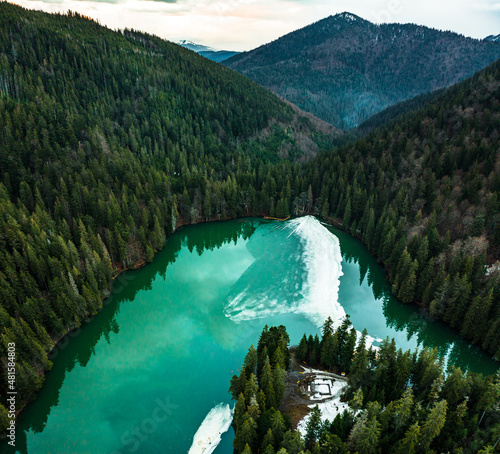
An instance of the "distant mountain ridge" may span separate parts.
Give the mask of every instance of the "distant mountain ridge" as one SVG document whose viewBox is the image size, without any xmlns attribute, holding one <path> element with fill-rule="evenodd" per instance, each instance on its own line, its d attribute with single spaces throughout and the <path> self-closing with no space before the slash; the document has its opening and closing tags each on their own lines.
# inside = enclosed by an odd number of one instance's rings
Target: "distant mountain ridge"
<svg viewBox="0 0 500 454">
<path fill-rule="evenodd" d="M 221 62 L 238 54 L 239 52 L 235 51 L 221 50 L 217 50 L 205 45 L 199 44 L 186 40 L 182 40 L 177 43 L 183 47 L 187 48 L 213 61 Z"/>
<path fill-rule="evenodd" d="M 500 42 L 500 34 L 496 35 L 490 35 L 485 38 L 485 40 L 492 42 Z"/>
<path fill-rule="evenodd" d="M 500 46 L 498 42 L 468 38 L 451 32 L 445 32 L 412 24 L 388 24 L 376 25 L 353 14 L 345 12 L 319 21 L 251 51 L 238 54 L 223 63 L 258 82 L 291 102 L 338 127 L 353 128 L 378 112 L 398 102 L 459 82 L 500 58 Z"/>
</svg>

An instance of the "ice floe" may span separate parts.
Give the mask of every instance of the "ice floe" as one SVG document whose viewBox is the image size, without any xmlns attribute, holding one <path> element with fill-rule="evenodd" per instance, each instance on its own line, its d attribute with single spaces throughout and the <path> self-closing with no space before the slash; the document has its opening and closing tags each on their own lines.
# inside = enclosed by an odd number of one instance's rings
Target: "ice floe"
<svg viewBox="0 0 500 454">
<path fill-rule="evenodd" d="M 211 454 L 219 444 L 221 440 L 221 435 L 229 429 L 233 419 L 233 411 L 228 404 L 221 403 L 212 408 L 205 418 L 194 436 L 192 445 L 188 453 L 189 454 Z"/>
<path fill-rule="evenodd" d="M 224 308 L 226 316 L 236 322 L 285 314 L 302 314 L 318 327 L 322 326 L 327 318 L 331 317 L 337 327 L 345 315 L 345 311 L 338 301 L 339 279 L 342 274 L 342 257 L 338 238 L 327 229 L 313 216 L 305 216 L 286 222 L 280 227 L 270 231 L 268 235 L 258 239 L 259 245 L 255 262 L 249 267 L 232 288 L 225 301 Z M 248 247 L 252 247 L 252 238 Z"/>
</svg>

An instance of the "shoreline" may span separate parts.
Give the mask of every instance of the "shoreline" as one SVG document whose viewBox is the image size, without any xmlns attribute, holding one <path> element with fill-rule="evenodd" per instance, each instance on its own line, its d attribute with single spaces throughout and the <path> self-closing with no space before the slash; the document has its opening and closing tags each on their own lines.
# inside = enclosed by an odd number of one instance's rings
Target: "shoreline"
<svg viewBox="0 0 500 454">
<path fill-rule="evenodd" d="M 316 401 L 309 401 L 307 404 L 305 398 L 301 403 L 290 401 L 286 401 L 288 395 L 289 399 L 293 394 L 293 391 L 288 392 L 288 388 L 291 384 L 288 377 L 287 390 L 280 409 L 285 407 L 294 412 L 297 416 L 292 416 L 292 412 L 288 411 L 292 419 L 292 424 L 295 428 L 297 424 L 310 410 L 308 406 Z M 203 220 L 193 223 L 187 223 L 184 219 L 180 218 L 176 221 L 175 229 L 166 239 L 162 248 L 155 252 L 154 258 L 165 246 L 169 237 L 183 227 L 195 226 L 200 224 L 222 222 L 233 220 L 255 219 L 270 222 L 264 218 L 267 215 L 247 215 L 239 217 L 229 217 L 222 219 L 215 219 Z M 104 306 L 106 301 L 112 293 L 111 291 L 116 280 L 120 276 L 126 271 L 138 270 L 143 268 L 149 263 L 144 260 L 123 269 L 119 267 L 112 271 L 118 273 L 112 277 L 109 283 L 106 296 L 102 300 Z M 51 349 L 46 353 L 48 360 L 62 340 L 81 327 L 83 323 L 89 323 L 102 311 L 102 307 L 95 314 L 84 319 L 80 325 L 71 327 L 56 339 L 53 339 L 53 344 Z M 360 242 L 366 248 L 362 240 L 348 231 L 343 229 L 342 223 L 338 219 L 330 218 L 323 219 L 316 214 L 311 215 L 317 217 L 321 221 L 344 232 Z M 39 390 L 35 398 L 21 403 L 21 407 L 16 412 L 16 419 L 26 406 L 33 402 L 38 398 Z M 367 252 L 372 255 L 383 268 L 386 275 L 386 279 L 390 283 L 387 276 L 387 268 L 383 262 L 379 262 L 376 255 L 367 249 Z M 428 315 L 425 307 L 417 302 L 412 302 L 419 311 L 425 311 L 430 320 L 435 320 Z M 7 434 L 7 430 L 0 433 L 0 440 L 6 439 Z M 296 371 L 295 379 L 295 385 L 297 381 L 300 368 L 295 371 L 289 371 L 289 375 Z M 290 216 L 290 220 L 304 216 L 308 214 Z M 43 372 L 43 387 L 45 383 L 45 376 L 50 369 Z M 478 347 L 483 351 L 480 347 L 464 338 L 470 345 Z M 299 363 L 297 367 L 304 368 Z M 494 356 L 487 355 L 494 359 Z M 298 416 L 302 416 L 294 421 Z"/>
<path fill-rule="evenodd" d="M 82 325 L 90 323 L 102 310 L 106 303 L 106 301 L 112 293 L 112 289 L 115 282 L 124 272 L 138 270 L 143 268 L 149 264 L 145 259 L 140 262 L 135 264 L 130 267 L 124 268 L 119 267 L 112 270 L 116 273 L 109 282 L 106 296 L 102 300 L 102 306 L 95 315 L 90 315 L 83 320 L 79 326 L 74 326 L 68 329 L 62 334 L 55 339 L 52 339 L 52 348 L 46 352 L 47 359 L 51 361 L 50 357 L 57 348 L 58 344 L 67 337 L 71 337 L 71 333 L 81 328 Z M 181 218 L 177 219 L 175 228 L 171 234 L 167 236 L 161 249 L 155 252 L 154 257 L 166 246 L 169 237 L 174 234 L 183 227 L 195 226 L 201 224 L 216 222 L 221 222 L 251 218 L 260 218 L 264 219 L 265 215 L 253 216 L 245 216 L 232 218 L 203 220 L 195 223 L 188 223 Z M 17 421 L 19 415 L 29 404 L 37 399 L 39 393 L 45 384 L 46 373 L 50 371 L 50 368 L 42 372 L 43 380 L 42 386 L 34 399 L 21 402 L 20 408 L 15 410 L 15 420 Z M 8 430 L 0 432 L 0 442 L 7 438 Z"/>
</svg>

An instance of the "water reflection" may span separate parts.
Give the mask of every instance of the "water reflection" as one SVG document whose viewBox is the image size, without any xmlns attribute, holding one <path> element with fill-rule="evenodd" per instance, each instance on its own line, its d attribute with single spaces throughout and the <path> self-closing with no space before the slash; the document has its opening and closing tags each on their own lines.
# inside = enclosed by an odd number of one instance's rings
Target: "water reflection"
<svg viewBox="0 0 500 454">
<path fill-rule="evenodd" d="M 153 332 L 158 335 L 158 342 L 169 345 L 166 339 L 174 336 L 180 339 L 189 331 L 199 351 L 198 360 L 207 359 L 206 373 L 216 376 L 223 358 L 234 353 L 236 363 L 241 364 L 240 352 L 231 350 L 237 342 L 243 353 L 262 327 L 251 321 L 235 325 L 222 312 L 224 298 L 243 273 L 250 267 L 255 256 L 269 253 L 268 262 L 273 260 L 273 231 L 260 220 L 246 219 L 183 228 L 168 239 L 167 245 L 158 255 L 153 263 L 140 270 L 124 273 L 114 283 L 113 290 L 100 313 L 92 321 L 70 335 L 59 344 L 51 356 L 54 364 L 38 397 L 20 416 L 17 422 L 16 447 L 20 453 L 46 452 L 32 447 L 28 449 L 29 442 L 38 448 L 47 439 L 56 438 L 64 428 L 53 427 L 67 415 L 62 411 L 55 417 L 57 406 L 82 405 L 82 408 L 65 408 L 66 412 L 82 413 L 82 418 L 90 419 L 93 415 L 85 415 L 87 402 L 78 395 L 72 400 L 68 396 L 82 388 L 81 395 L 90 390 L 86 399 L 92 399 L 93 383 L 64 383 L 65 379 L 78 375 L 76 370 L 71 377 L 67 373 L 80 366 L 86 368 L 87 374 L 79 374 L 82 380 L 104 363 L 122 355 L 130 347 L 129 324 L 148 323 L 161 316 L 162 324 Z M 358 331 L 366 327 L 371 335 L 395 337 L 398 347 L 409 350 L 419 346 L 434 347 L 453 364 L 467 370 L 494 373 L 499 365 L 484 353 L 461 338 L 452 330 L 441 323 L 429 320 L 418 307 L 399 303 L 391 294 L 383 269 L 358 241 L 339 231 L 331 229 L 339 237 L 343 260 L 339 299 Z M 136 396 L 116 392 L 109 398 L 113 405 L 105 405 L 101 419 L 115 424 L 106 435 L 118 435 L 131 424 L 129 420 L 118 421 Z M 204 252 L 217 250 L 230 245 L 224 258 L 230 257 L 233 262 L 217 263 L 218 268 L 204 281 L 194 279 L 213 265 L 214 255 L 208 254 L 200 259 Z M 155 309 L 144 319 L 137 308 L 148 303 L 143 292 L 149 289 L 156 291 L 161 303 L 154 299 Z M 197 291 L 177 304 L 175 294 L 165 294 L 166 289 L 159 289 L 158 278 L 163 280 L 172 292 L 195 286 Z M 160 389 L 174 395 L 163 378 L 168 365 L 158 362 L 157 366 L 161 378 L 151 393 L 151 403 Z M 192 435 L 177 419 L 171 425 L 177 431 L 182 431 L 183 443 L 190 443 Z M 284 257 L 293 258 L 297 245 L 290 241 L 278 252 Z M 174 358 L 188 366 L 193 352 L 187 349 Z M 217 376 L 218 386 L 226 389 L 230 374 Z M 267 274 L 270 286 L 273 281 L 265 267 L 257 267 L 260 274 Z M 296 320 L 294 330 L 307 330 L 310 324 L 300 325 Z M 222 273 L 222 267 L 229 273 L 234 268 L 234 276 L 213 276 Z M 216 289 L 222 279 L 228 286 L 225 292 Z M 286 267 L 302 266 L 295 261 L 286 259 Z M 169 371 L 171 381 L 180 377 L 180 373 Z M 261 243 L 257 241 L 265 229 L 267 239 Z M 214 406 L 209 395 L 206 404 L 207 408 Z M 279 320 L 283 323 L 293 323 L 285 316 Z M 45 440 L 33 441 L 35 433 Z M 113 351 L 103 348 L 103 344 L 113 346 Z M 124 320 L 123 313 L 128 313 L 128 326 Z M 100 392 L 109 392 L 111 385 L 107 386 Z M 207 298 L 215 302 L 208 308 Z M 84 430 L 93 429 L 89 421 Z M 0 450 L 7 446 L 2 441 Z M 210 339 L 206 346 L 201 342 Z"/>
<path fill-rule="evenodd" d="M 413 349 L 420 347 L 436 348 L 440 356 L 444 357 L 449 364 L 453 364 L 463 370 L 488 374 L 494 374 L 499 368 L 500 364 L 480 349 L 459 336 L 457 332 L 441 322 L 429 318 L 425 310 L 413 304 L 406 305 L 400 302 L 393 296 L 383 268 L 359 241 L 332 227 L 328 227 L 339 237 L 344 261 L 344 272 L 346 280 L 355 278 L 361 287 L 368 286 L 374 299 L 370 301 L 354 301 L 354 297 L 346 292 L 346 288 L 341 285 L 341 301 L 347 313 L 350 313 L 355 327 L 359 329 L 366 327 L 371 335 L 376 335 L 383 338 L 387 336 L 396 338 L 398 347 L 405 349 Z M 376 319 L 381 316 L 379 308 L 380 303 L 386 329 L 381 328 Z M 349 309 L 356 309 L 359 305 L 363 309 L 353 315 Z"/>
<path fill-rule="evenodd" d="M 191 235 L 192 230 L 200 227 L 193 226 L 180 229 L 167 240 L 168 245 L 158 254 L 153 263 L 139 270 L 123 273 L 115 280 L 109 296 L 103 303 L 103 309 L 88 323 L 70 333 L 61 340 L 49 356 L 53 363 L 53 369 L 47 374 L 45 383 L 38 397 L 18 416 L 16 438 L 16 452 L 28 454 L 27 432 L 38 434 L 44 432 L 51 410 L 59 405 L 60 391 L 67 374 L 73 370 L 76 364 L 85 368 L 94 355 L 97 343 L 103 338 L 108 345 L 113 341 L 112 333 L 119 334 L 120 328 L 116 318 L 124 304 L 133 303 L 139 291 L 151 289 L 157 276 L 166 279 L 168 266 L 175 262 L 182 248 L 185 244 L 191 252 L 195 250 L 200 255 L 207 250 L 212 251 L 232 242 L 236 245 L 239 239 L 246 240 L 253 234 L 258 224 L 255 220 L 242 220 L 224 224 L 224 229 L 217 223 L 203 224 L 203 235 Z M 0 447 L 4 444 L 2 440 Z"/>
</svg>

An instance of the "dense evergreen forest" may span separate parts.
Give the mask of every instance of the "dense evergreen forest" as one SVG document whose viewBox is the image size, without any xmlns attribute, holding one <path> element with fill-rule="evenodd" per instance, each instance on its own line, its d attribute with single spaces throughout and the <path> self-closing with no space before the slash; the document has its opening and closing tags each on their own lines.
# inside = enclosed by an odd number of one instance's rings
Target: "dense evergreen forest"
<svg viewBox="0 0 500 454">
<path fill-rule="evenodd" d="M 294 109 L 269 92 L 240 75 L 176 45 L 136 31 L 114 32 L 78 14 L 52 15 L 26 10 L 2 1 L 0 13 L 0 358 L 6 357 L 8 343 L 15 342 L 18 353 L 16 375 L 19 407 L 35 397 L 51 364 L 46 355 L 59 338 L 97 313 L 114 277 L 123 270 L 149 262 L 177 225 L 245 216 L 318 214 L 361 238 L 386 267 L 396 295 L 401 301 L 423 303 L 433 317 L 440 317 L 473 342 L 500 359 L 500 294 L 498 261 L 500 253 L 500 169 L 498 145 L 500 66 L 499 62 L 443 94 L 419 111 L 342 148 L 334 148 L 330 129 Z M 2 360 L 0 392 L 0 429 L 7 425 L 5 405 L 6 362 Z"/>
<path fill-rule="evenodd" d="M 424 107 L 427 104 L 433 101 L 445 92 L 445 89 L 442 89 L 423 94 L 407 100 L 400 102 L 389 107 L 374 115 L 362 123 L 354 130 L 360 138 L 377 129 L 387 125 L 405 114 L 409 114 Z"/>
<path fill-rule="evenodd" d="M 375 24 L 349 13 L 342 13 L 321 20 L 248 52 L 240 53 L 222 63 L 247 76 L 303 109 L 342 129 L 353 128 L 382 110 L 401 101 L 454 84 L 466 78 L 500 58 L 500 43 L 469 38 L 450 32 L 446 32 L 412 24 Z"/>
<path fill-rule="evenodd" d="M 347 316 L 336 330 L 329 318 L 323 327 L 321 337 L 304 335 L 295 352 L 297 361 L 307 361 L 309 365 L 336 372 L 346 371 L 349 380 L 342 398 L 349 402 L 350 410 L 337 415 L 333 421 L 321 421 L 321 410 L 317 406 L 312 409 L 304 437 L 292 429 L 289 415 L 280 411 L 285 386 L 286 364 L 290 362 L 290 353 L 286 347 L 289 341 L 285 326 L 264 328 L 259 340 L 257 350 L 251 345 L 239 374 L 232 377 L 229 391 L 236 402 L 233 422 L 236 432 L 233 444 L 235 454 L 346 454 L 350 452 L 362 454 L 422 454 L 435 452 L 472 453 L 493 453 L 500 440 L 500 375 L 484 377 L 480 374 L 465 373 L 452 365 L 446 372 L 436 350 L 425 349 L 415 352 L 398 350 L 393 340 L 385 339 L 377 350 L 367 349 L 365 330 L 357 344 L 356 333 Z"/>
<path fill-rule="evenodd" d="M 51 365 L 46 354 L 59 338 L 99 311 L 112 279 L 119 271 L 149 262 L 178 224 L 255 215 L 288 209 L 292 190 L 283 180 L 297 164 L 291 164 L 332 146 L 332 128 L 301 114 L 263 88 L 236 73 L 176 45 L 129 29 L 116 33 L 79 14 L 53 15 L 27 10 L 4 2 L 0 5 L 0 297 L 0 358 L 6 358 L 8 344 L 15 341 L 17 354 L 16 384 L 18 406 L 34 398 L 43 381 L 43 374 Z M 5 408 L 7 373 L 6 362 L 2 361 L 0 393 L 0 428 L 6 427 L 7 415 Z M 286 170 L 280 160 L 288 157 Z"/>
<path fill-rule="evenodd" d="M 316 205 L 324 218 L 334 218 L 342 227 L 361 239 L 386 267 L 395 295 L 404 303 L 415 301 L 425 306 L 432 317 L 438 317 L 459 331 L 466 338 L 479 345 L 498 359 L 500 355 L 500 266 L 500 156 L 499 152 L 500 82 L 500 61 L 472 78 L 448 90 L 423 109 L 340 149 L 319 156 L 306 167 L 305 179 L 311 183 Z"/>
</svg>

